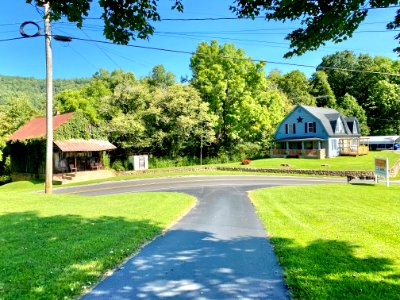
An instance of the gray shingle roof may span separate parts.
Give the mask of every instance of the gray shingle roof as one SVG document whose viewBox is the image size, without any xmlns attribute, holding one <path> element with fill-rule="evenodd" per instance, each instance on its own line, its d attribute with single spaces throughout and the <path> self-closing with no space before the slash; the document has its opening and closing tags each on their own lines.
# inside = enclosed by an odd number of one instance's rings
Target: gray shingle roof
<svg viewBox="0 0 400 300">
<path fill-rule="evenodd" d="M 353 117 L 347 117 L 343 115 L 336 110 L 335 109 L 327 108 L 316 107 L 312 106 L 300 105 L 302 108 L 310 113 L 320 120 L 322 124 L 329 136 L 353 135 L 348 125 L 349 121 L 353 122 L 355 119 L 358 124 L 357 118 Z M 345 133 L 335 134 L 336 125 L 338 118 L 340 118 L 344 126 Z"/>
</svg>

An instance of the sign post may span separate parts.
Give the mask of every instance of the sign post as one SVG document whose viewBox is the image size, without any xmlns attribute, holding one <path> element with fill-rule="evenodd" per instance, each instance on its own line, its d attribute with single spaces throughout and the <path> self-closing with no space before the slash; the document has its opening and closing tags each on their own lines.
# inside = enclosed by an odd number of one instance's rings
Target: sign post
<svg viewBox="0 0 400 300">
<path fill-rule="evenodd" d="M 386 178 L 386 186 L 389 187 L 389 163 L 388 158 L 381 158 L 375 157 L 375 183 L 378 183 L 378 176 L 380 176 Z"/>
</svg>

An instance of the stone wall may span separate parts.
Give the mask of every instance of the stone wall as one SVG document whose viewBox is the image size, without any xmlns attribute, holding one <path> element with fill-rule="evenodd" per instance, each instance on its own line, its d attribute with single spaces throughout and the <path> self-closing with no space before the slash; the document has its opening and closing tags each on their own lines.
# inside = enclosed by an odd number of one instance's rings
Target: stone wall
<svg viewBox="0 0 400 300">
<path fill-rule="evenodd" d="M 234 171 L 238 172 L 261 173 L 290 174 L 298 174 L 313 175 L 324 176 L 345 177 L 349 176 L 354 177 L 370 177 L 374 176 L 374 171 L 353 171 L 349 170 L 345 171 L 325 170 L 311 170 L 293 169 L 263 168 L 234 167 L 210 166 L 202 166 L 200 167 L 186 167 L 166 169 L 153 169 L 137 171 L 132 171 L 120 172 L 119 175 L 142 174 L 170 173 L 177 172 L 184 172 L 207 171 Z"/>
</svg>

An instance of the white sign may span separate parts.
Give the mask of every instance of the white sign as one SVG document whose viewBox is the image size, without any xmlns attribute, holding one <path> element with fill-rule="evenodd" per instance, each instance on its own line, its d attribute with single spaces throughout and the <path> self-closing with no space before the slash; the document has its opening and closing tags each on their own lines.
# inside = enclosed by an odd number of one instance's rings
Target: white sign
<svg viewBox="0 0 400 300">
<path fill-rule="evenodd" d="M 133 156 L 129 156 L 129 160 L 133 165 L 134 166 L 134 170 L 143 170 L 148 169 L 148 155 L 135 155 Z"/>
<path fill-rule="evenodd" d="M 388 188 L 389 186 L 389 163 L 388 158 L 381 158 L 375 157 L 375 164 L 374 162 L 375 168 L 375 181 L 377 184 L 378 180 L 378 176 L 384 177 L 386 180 L 386 184 Z"/>
</svg>

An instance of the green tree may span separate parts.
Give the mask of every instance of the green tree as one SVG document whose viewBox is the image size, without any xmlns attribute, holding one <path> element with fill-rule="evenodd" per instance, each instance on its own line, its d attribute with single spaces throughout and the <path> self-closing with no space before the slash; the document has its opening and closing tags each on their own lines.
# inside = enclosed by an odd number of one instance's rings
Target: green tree
<svg viewBox="0 0 400 300">
<path fill-rule="evenodd" d="M 39 114 L 39 113 L 33 106 L 29 100 L 28 95 L 19 92 L 15 98 L 11 98 L 8 103 L 0 108 L 3 113 L 2 127 L 0 125 L 0 136 L 6 136 L 10 135 L 27 122 L 31 119 Z"/>
<path fill-rule="evenodd" d="M 278 86 L 287 96 L 290 100 L 293 105 L 300 104 L 308 105 L 312 106 L 315 105 L 315 99 L 309 94 L 310 88 L 310 84 L 305 74 L 298 70 L 296 70 L 283 75 L 277 82 Z"/>
<path fill-rule="evenodd" d="M 311 89 L 310 93 L 315 99 L 317 107 L 321 107 L 336 108 L 336 99 L 334 94 L 330 86 L 326 72 L 321 71 L 317 71 L 312 75 L 311 80 Z"/>
<path fill-rule="evenodd" d="M 399 62 L 386 57 L 377 56 L 373 57 L 365 54 L 357 55 L 350 51 L 343 51 L 324 57 L 322 62 L 318 68 L 326 73 L 328 77 L 328 81 L 337 99 L 342 98 L 344 95 L 349 94 L 355 97 L 358 103 L 365 111 L 368 118 L 368 125 L 372 133 L 384 131 L 382 126 L 392 126 L 387 122 L 383 122 L 379 120 L 381 113 L 377 107 L 381 107 L 379 103 L 383 98 L 377 96 L 376 91 L 381 89 L 382 86 L 376 87 L 381 80 L 394 85 L 399 86 L 400 82 L 400 76 L 393 76 L 388 74 L 398 74 L 400 71 Z M 350 72 L 343 69 L 350 69 L 358 71 L 356 72 Z M 365 71 L 371 71 L 367 74 Z"/>
<path fill-rule="evenodd" d="M 35 109 L 29 100 L 28 96 L 23 93 L 17 93 L 15 97 L 10 98 L 8 103 L 5 105 L 0 105 L 0 124 L 1 122 L 0 131 L 0 162 L 3 158 L 2 151 L 5 148 L 8 137 L 24 124 L 34 117 L 38 115 L 39 112 Z"/>
<path fill-rule="evenodd" d="M 147 78 L 148 81 L 150 85 L 155 86 L 163 87 L 175 85 L 176 81 L 175 75 L 171 72 L 167 72 L 164 67 L 163 65 L 156 65 L 152 70 Z"/>
<path fill-rule="evenodd" d="M 229 44 L 219 45 L 217 41 L 211 41 L 210 44 L 204 42 L 199 44 L 195 54 L 191 57 L 191 67 L 193 74 L 192 85 L 199 90 L 203 100 L 209 103 L 210 111 L 216 114 L 218 118 L 216 126 L 217 148 L 222 147 L 229 150 L 234 145 L 243 141 L 252 142 L 261 137 L 264 133 L 264 129 L 271 126 L 269 115 L 267 107 L 263 107 L 263 102 L 265 97 L 260 96 L 266 94 L 268 85 L 263 68 L 265 63 L 256 63 L 246 56 L 242 49 L 236 49 L 233 44 Z M 271 133 L 267 129 L 266 133 Z"/>
<path fill-rule="evenodd" d="M 199 94 L 193 87 L 176 84 L 165 89 L 157 89 L 152 93 L 150 106 L 146 112 L 144 117 L 146 124 L 146 132 L 153 140 L 152 144 L 153 150 L 162 154 L 174 157 L 180 154 L 186 149 L 191 149 L 193 152 L 201 146 L 200 143 L 204 145 L 212 143 L 215 139 L 214 132 L 214 126 L 216 118 L 209 110 L 208 103 L 203 102 Z"/>
<path fill-rule="evenodd" d="M 108 83 L 101 79 L 95 78 L 91 82 L 80 89 L 76 90 L 65 90 L 57 94 L 55 98 L 55 102 L 54 106 L 56 110 L 61 113 L 74 112 L 81 112 L 87 116 L 92 122 L 97 122 L 99 117 L 98 114 L 98 106 L 101 105 L 101 99 L 111 94 L 111 91 L 108 86 Z"/>
<path fill-rule="evenodd" d="M 363 135 L 367 135 L 371 132 L 367 124 L 367 116 L 365 110 L 358 104 L 356 99 L 352 96 L 348 94 L 346 94 L 338 100 L 338 110 L 348 117 L 356 117 L 358 120 L 360 127 L 362 136 Z"/>
<path fill-rule="evenodd" d="M 373 134 L 400 134 L 400 85 L 391 83 L 385 80 L 381 80 L 373 88 L 370 96 L 371 98 L 372 110 L 373 114 L 372 115 L 374 127 L 371 129 Z"/>
</svg>

